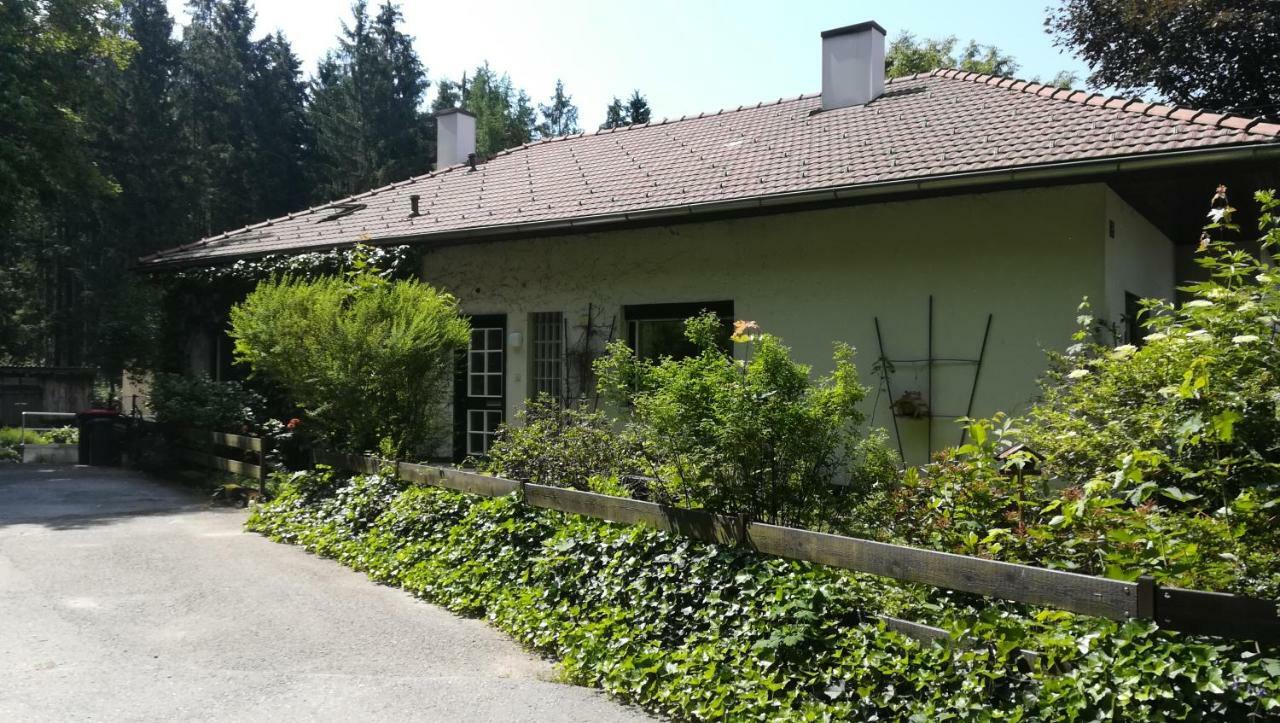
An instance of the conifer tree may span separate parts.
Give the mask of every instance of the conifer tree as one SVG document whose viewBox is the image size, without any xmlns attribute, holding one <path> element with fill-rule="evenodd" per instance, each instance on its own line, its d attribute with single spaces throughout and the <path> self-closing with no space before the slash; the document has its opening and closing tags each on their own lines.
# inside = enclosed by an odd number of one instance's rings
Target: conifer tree
<svg viewBox="0 0 1280 723">
<path fill-rule="evenodd" d="M 538 128 L 538 135 L 542 137 L 555 137 L 575 134 L 579 132 L 577 123 L 578 109 L 572 102 L 572 97 L 565 93 L 563 82 L 558 79 L 549 104 L 540 106 L 539 110 L 543 119 Z"/>
<path fill-rule="evenodd" d="M 628 124 L 627 117 L 627 108 L 619 98 L 615 96 L 607 108 L 605 122 L 601 125 L 601 129 L 609 129 L 622 127 Z"/>
<path fill-rule="evenodd" d="M 399 30 L 404 18 L 398 6 L 385 1 L 374 18 L 370 18 L 365 0 L 355 2 L 351 24 L 344 23 L 338 47 L 321 62 L 313 87 L 311 118 L 316 132 L 316 197 L 321 199 L 345 196 L 429 170 L 434 147 L 430 124 L 422 111 L 428 84 L 426 72 L 413 46 L 413 39 Z"/>
<path fill-rule="evenodd" d="M 259 41 L 256 49 L 257 61 L 252 84 L 252 118 L 260 152 L 255 161 L 255 175 L 267 182 L 255 189 L 257 208 L 262 218 L 275 217 L 306 206 L 310 198 L 310 182 L 307 175 L 315 139 L 307 116 L 308 88 L 302 77 L 301 62 L 283 35 L 276 33 Z"/>
<path fill-rule="evenodd" d="M 519 146 L 530 141 L 535 130 L 536 114 L 528 96 L 524 91 L 516 88 L 507 74 L 498 74 L 486 63 L 474 70 L 470 84 L 466 86 L 463 94 L 462 107 L 476 116 L 476 137 L 477 153 L 482 156 L 491 156 L 502 150 Z"/>
<path fill-rule="evenodd" d="M 629 124 L 643 124 L 650 122 L 651 110 L 647 100 L 638 90 L 634 90 L 632 95 L 627 102 L 627 115 Z"/>
</svg>

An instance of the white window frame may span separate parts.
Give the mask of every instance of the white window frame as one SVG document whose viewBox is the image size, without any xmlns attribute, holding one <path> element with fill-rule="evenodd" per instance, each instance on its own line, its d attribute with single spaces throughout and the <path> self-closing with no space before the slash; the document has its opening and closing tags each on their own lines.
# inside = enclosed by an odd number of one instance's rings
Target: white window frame
<svg viewBox="0 0 1280 723">
<path fill-rule="evenodd" d="M 486 346 L 482 349 L 477 349 L 473 346 L 474 342 L 469 343 L 467 353 L 467 396 L 473 398 L 502 398 L 504 394 L 503 386 L 505 374 L 506 354 L 503 336 L 503 329 L 499 327 L 473 327 L 472 332 L 472 341 L 476 332 L 483 332 Z M 488 367 L 489 354 L 496 351 L 500 353 L 500 368 L 496 371 L 490 371 Z M 474 367 L 474 355 L 477 351 L 485 355 L 485 371 L 476 371 Z M 489 380 L 494 377 L 498 378 L 498 394 L 489 394 Z M 496 348 L 489 348 L 488 343 L 491 332 L 498 332 L 498 344 Z M 473 393 L 473 381 L 476 377 L 481 379 L 481 388 L 484 393 L 480 394 Z"/>
</svg>

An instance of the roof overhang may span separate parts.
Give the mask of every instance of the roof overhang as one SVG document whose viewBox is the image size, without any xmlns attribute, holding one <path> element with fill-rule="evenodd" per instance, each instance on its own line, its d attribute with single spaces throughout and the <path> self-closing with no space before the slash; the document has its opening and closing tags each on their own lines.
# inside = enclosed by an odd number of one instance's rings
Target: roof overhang
<svg viewBox="0 0 1280 723">
<path fill-rule="evenodd" d="M 360 243 L 377 246 L 430 244 L 440 246 L 603 231 L 632 227 L 698 222 L 728 217 L 763 215 L 899 198 L 938 196 L 978 190 L 994 190 L 1106 178 L 1130 173 L 1224 163 L 1260 162 L 1280 159 L 1280 142 L 1262 142 L 1221 147 L 1163 152 L 950 174 L 764 195 L 747 198 L 533 222 L 492 225 L 408 235 L 357 240 L 353 239 L 290 249 L 267 250 L 246 254 L 233 254 L 212 258 L 167 260 L 150 257 L 138 260 L 143 270 L 157 272 L 193 266 L 215 266 L 243 259 L 327 251 Z"/>
</svg>

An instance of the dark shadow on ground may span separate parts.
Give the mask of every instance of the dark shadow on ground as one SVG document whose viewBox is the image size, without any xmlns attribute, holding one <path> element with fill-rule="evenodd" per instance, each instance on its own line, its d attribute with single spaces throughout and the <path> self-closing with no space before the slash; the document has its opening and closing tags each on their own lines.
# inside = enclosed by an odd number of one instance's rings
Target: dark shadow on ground
<svg viewBox="0 0 1280 723">
<path fill-rule="evenodd" d="M 8 464 L 0 466 L 0 529 L 18 525 L 36 525 L 53 530 L 81 529 L 108 524 L 133 517 L 204 511 L 214 507 L 204 494 L 189 486 L 144 473 L 114 468 L 79 466 L 52 466 L 33 464 Z"/>
</svg>

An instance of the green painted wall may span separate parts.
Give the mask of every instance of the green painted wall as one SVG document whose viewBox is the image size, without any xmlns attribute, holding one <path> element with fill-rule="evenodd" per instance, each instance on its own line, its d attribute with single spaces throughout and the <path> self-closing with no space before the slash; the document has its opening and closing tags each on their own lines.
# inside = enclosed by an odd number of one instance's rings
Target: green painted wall
<svg viewBox="0 0 1280 723">
<path fill-rule="evenodd" d="M 1107 214 L 1122 211 L 1105 184 L 1088 184 L 889 203 L 699 224 L 441 248 L 426 253 L 423 278 L 456 294 L 470 314 L 506 313 L 510 330 L 524 334 L 521 348 L 508 348 L 507 413 L 512 414 L 528 392 L 529 314 L 561 310 L 573 326 L 583 324 L 588 301 L 605 310 L 604 323 L 615 319 L 620 337 L 624 305 L 732 299 L 737 317 L 756 321 L 790 345 L 796 357 L 826 372 L 833 340 L 846 340 L 856 346 L 865 384 L 882 385 L 871 369 L 878 356 L 873 319 L 879 316 L 889 357 L 920 358 L 927 354 L 927 298 L 932 294 L 935 306 L 934 355 L 941 357 L 977 357 L 988 313 L 995 316 L 973 412 L 1018 411 L 1033 397 L 1046 350 L 1067 346 L 1080 300 L 1085 294 L 1099 301 L 1105 317 L 1109 283 L 1106 246 Z M 931 403 L 937 413 L 964 415 L 974 376 L 973 365 L 940 364 L 935 367 Z M 900 427 L 909 462 L 924 460 L 927 421 L 901 420 Z M 926 391 L 923 365 L 899 365 L 891 379 L 896 396 L 909 389 Z M 872 391 L 867 405 L 875 424 L 892 430 L 887 395 Z M 959 441 L 959 428 L 948 419 L 933 420 L 934 448 Z"/>
</svg>

